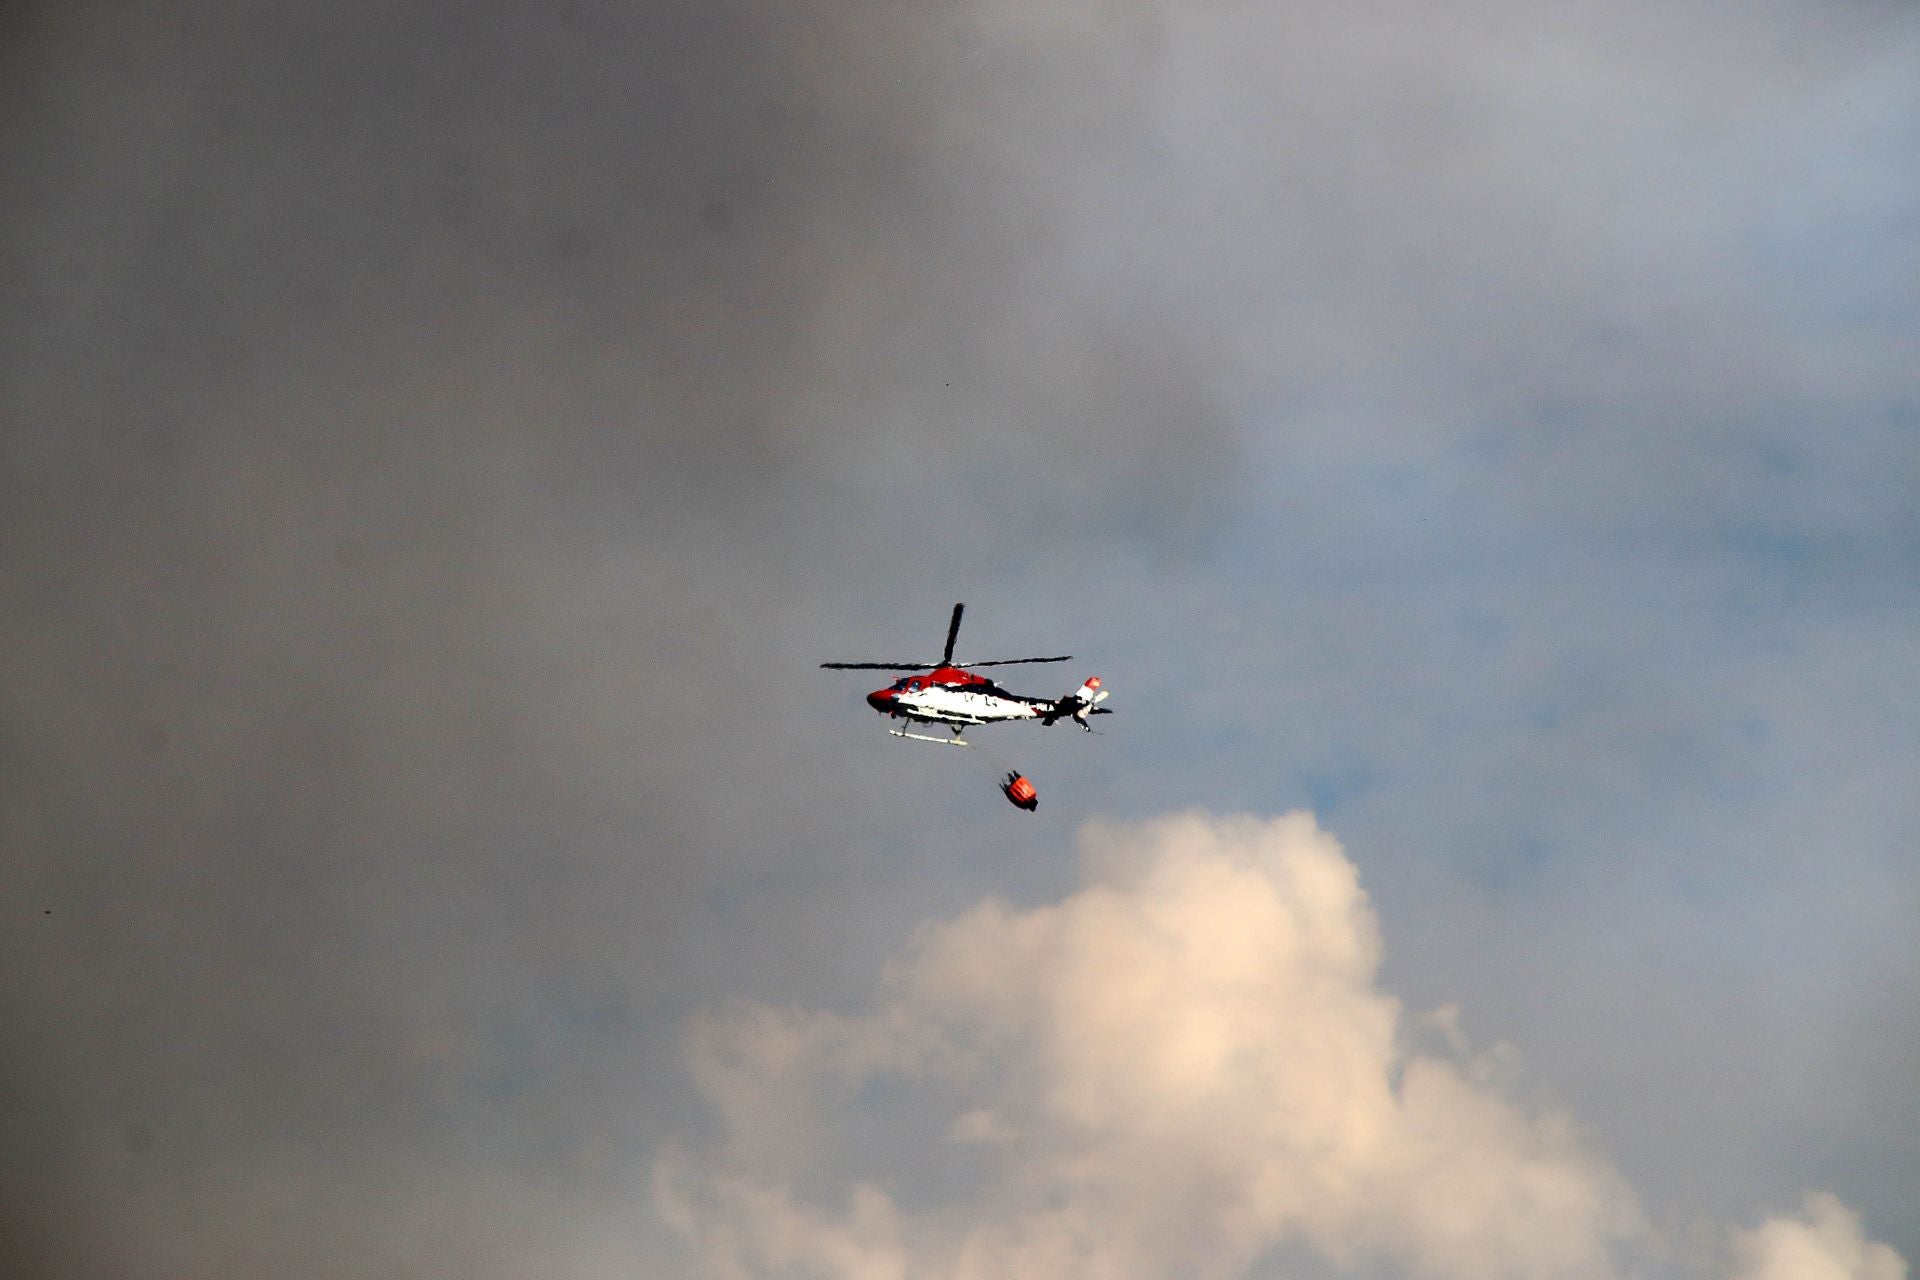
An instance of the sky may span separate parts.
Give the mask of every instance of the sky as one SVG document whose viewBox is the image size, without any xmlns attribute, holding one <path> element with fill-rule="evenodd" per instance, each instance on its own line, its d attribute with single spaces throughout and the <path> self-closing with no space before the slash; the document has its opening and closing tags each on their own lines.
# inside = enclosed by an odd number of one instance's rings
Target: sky
<svg viewBox="0 0 1920 1280">
<path fill-rule="evenodd" d="M 934 1277 L 1898 1280 L 1920 1255 L 1920 691 L 1920 14 L 1904 3 L 977 3 L 131 4 L 14 5 L 0 26 L 0 992 L 0 1271 L 17 1276 Z M 860 697 L 882 678 L 818 663 L 936 655 L 953 601 L 968 602 L 961 657 L 1076 654 L 1005 681 L 1050 696 L 1097 672 L 1113 694 L 1100 736 L 1008 725 L 963 754 L 891 740 Z M 1040 811 L 1016 812 L 992 788 L 1005 767 L 1036 781 Z"/>
</svg>

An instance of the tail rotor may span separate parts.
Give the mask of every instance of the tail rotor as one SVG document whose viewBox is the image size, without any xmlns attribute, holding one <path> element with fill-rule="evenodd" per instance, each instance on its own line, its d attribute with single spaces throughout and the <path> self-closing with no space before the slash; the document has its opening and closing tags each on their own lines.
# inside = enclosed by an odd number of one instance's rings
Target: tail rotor
<svg viewBox="0 0 1920 1280">
<path fill-rule="evenodd" d="M 1042 717 L 1042 724 L 1050 726 L 1063 716 L 1069 717 L 1090 733 L 1089 716 L 1096 714 L 1112 714 L 1109 710 L 1097 705 L 1110 697 L 1110 692 L 1101 687 L 1101 678 L 1092 676 L 1075 692 L 1055 701 Z"/>
</svg>

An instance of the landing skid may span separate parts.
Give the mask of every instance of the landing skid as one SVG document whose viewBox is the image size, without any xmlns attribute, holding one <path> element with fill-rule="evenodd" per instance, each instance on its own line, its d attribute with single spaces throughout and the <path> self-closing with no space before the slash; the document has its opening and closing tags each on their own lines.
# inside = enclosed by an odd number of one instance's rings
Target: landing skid
<svg viewBox="0 0 1920 1280">
<path fill-rule="evenodd" d="M 889 734 L 900 738 L 944 745 L 952 745 L 960 747 L 971 747 L 972 743 L 960 737 L 943 738 L 903 731 L 895 729 L 888 729 Z"/>
</svg>

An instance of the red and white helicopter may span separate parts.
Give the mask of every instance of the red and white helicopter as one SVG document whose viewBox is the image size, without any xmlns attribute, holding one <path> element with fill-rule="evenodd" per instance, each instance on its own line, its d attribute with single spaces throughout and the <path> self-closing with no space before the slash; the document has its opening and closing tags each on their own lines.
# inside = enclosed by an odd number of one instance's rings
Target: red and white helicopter
<svg viewBox="0 0 1920 1280">
<path fill-rule="evenodd" d="M 943 654 L 939 662 L 828 662 L 820 665 L 827 670 L 882 670 L 911 673 L 867 695 L 867 702 L 877 711 L 892 718 L 905 718 L 910 729 L 915 723 L 950 726 L 954 737 L 942 738 L 895 729 L 888 731 L 901 738 L 960 746 L 972 745 L 961 736 L 967 727 L 1000 722 L 1037 720 L 1049 726 L 1066 717 L 1090 732 L 1089 716 L 1111 712 L 1097 705 L 1109 696 L 1097 676 L 1089 677 L 1077 691 L 1060 698 L 1037 698 L 1011 693 L 984 676 L 972 674 L 970 668 L 1070 661 L 1071 655 L 956 663 L 951 659 L 965 604 L 955 603 Z"/>
</svg>

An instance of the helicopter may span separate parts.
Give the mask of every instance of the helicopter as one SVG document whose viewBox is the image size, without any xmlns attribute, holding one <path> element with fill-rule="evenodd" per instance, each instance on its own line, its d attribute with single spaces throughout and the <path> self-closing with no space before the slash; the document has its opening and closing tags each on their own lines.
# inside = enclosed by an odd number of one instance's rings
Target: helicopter
<svg viewBox="0 0 1920 1280">
<path fill-rule="evenodd" d="M 907 721 L 907 729 L 888 729 L 891 735 L 907 739 L 958 746 L 972 746 L 962 735 L 967 728 L 984 724 L 1037 720 L 1047 727 L 1068 718 L 1090 732 L 1089 716 L 1112 713 L 1097 704 L 1109 697 L 1098 676 L 1090 676 L 1077 690 L 1060 698 L 1041 698 L 1011 693 L 989 678 L 971 673 L 972 668 L 1071 661 L 1071 655 L 954 663 L 953 654 L 965 603 L 954 604 L 943 653 L 939 662 L 825 662 L 820 667 L 835 670 L 881 670 L 907 673 L 888 686 L 868 694 L 865 700 L 880 714 Z M 911 732 L 916 724 L 948 726 L 954 736 L 946 738 Z"/>
</svg>

